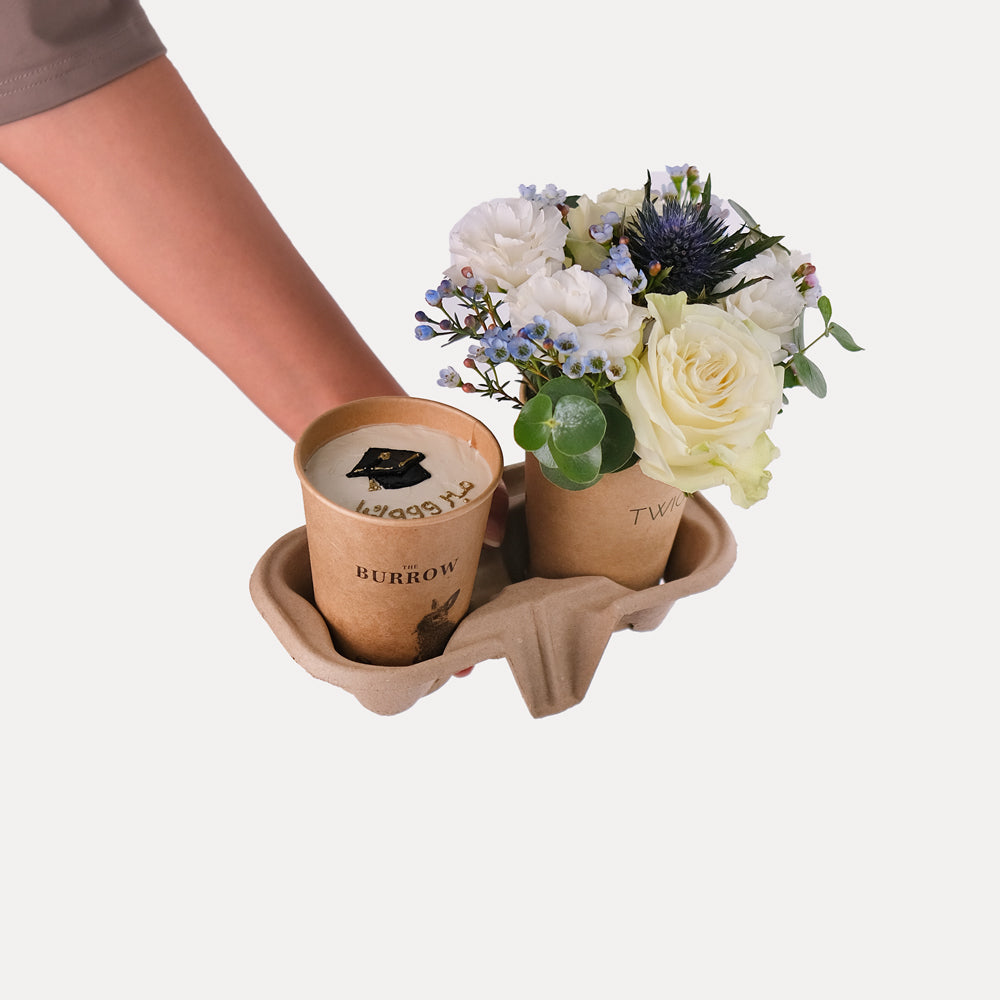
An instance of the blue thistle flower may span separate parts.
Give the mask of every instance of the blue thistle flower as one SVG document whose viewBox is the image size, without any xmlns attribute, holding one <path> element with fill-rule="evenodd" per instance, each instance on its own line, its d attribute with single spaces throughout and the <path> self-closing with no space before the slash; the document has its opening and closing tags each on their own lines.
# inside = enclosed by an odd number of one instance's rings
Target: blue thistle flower
<svg viewBox="0 0 1000 1000">
<path fill-rule="evenodd" d="M 700 203 L 672 197 L 654 205 L 648 196 L 627 223 L 625 231 L 629 253 L 634 264 L 653 279 L 646 290 L 671 294 L 684 291 L 691 301 L 714 301 L 736 290 L 732 287 L 718 294 L 712 291 L 720 284 L 733 276 L 736 267 L 778 243 L 783 237 L 763 237 L 745 227 L 734 233 L 729 233 L 724 222 L 711 213 L 711 190 L 709 177 Z"/>
<path fill-rule="evenodd" d="M 684 290 L 692 300 L 732 275 L 733 268 L 726 263 L 726 226 L 718 220 L 704 216 L 699 206 L 676 199 L 667 199 L 661 203 L 659 212 L 651 201 L 645 201 L 630 221 L 627 231 L 629 252 L 633 262 L 645 272 L 652 264 L 661 264 L 663 276 L 656 289 L 670 295 Z"/>
</svg>

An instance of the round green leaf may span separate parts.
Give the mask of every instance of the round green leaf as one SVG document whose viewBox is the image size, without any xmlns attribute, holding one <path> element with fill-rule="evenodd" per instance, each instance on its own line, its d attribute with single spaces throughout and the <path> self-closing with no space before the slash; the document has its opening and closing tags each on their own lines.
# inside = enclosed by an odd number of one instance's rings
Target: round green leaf
<svg viewBox="0 0 1000 1000">
<path fill-rule="evenodd" d="M 546 395 L 555 403 L 564 396 L 577 396 L 589 399 L 593 401 L 595 397 L 592 388 L 585 382 L 579 379 L 572 379 L 564 374 L 545 383 L 539 393 Z"/>
<path fill-rule="evenodd" d="M 606 430 L 606 418 L 600 407 L 593 400 L 577 395 L 564 395 L 556 402 L 553 413 L 553 425 L 551 435 L 552 444 L 565 455 L 579 455 L 599 446 Z"/>
<path fill-rule="evenodd" d="M 540 467 L 545 478 L 556 486 L 562 489 L 572 491 L 580 491 L 588 488 L 600 479 L 585 483 L 577 483 L 562 474 L 557 467 L 548 467 L 542 464 Z"/>
<path fill-rule="evenodd" d="M 602 452 L 601 473 L 608 473 L 620 470 L 633 455 L 635 444 L 634 429 L 628 416 L 620 407 L 613 405 L 601 405 L 601 409 L 606 419 L 607 429 L 601 444 Z"/>
<path fill-rule="evenodd" d="M 516 443 L 527 451 L 534 451 L 547 443 L 551 430 L 551 420 L 553 409 L 552 401 L 547 397 L 539 394 L 528 400 L 520 411 L 514 425 L 513 432 Z"/>
<path fill-rule="evenodd" d="M 556 462 L 549 447 L 548 442 L 541 447 L 533 451 L 534 456 L 543 467 L 556 468 Z"/>
<path fill-rule="evenodd" d="M 594 484 L 600 475 L 601 455 L 601 447 L 597 446 L 588 451 L 578 455 L 567 455 L 560 451 L 554 444 L 550 443 L 549 447 L 558 469 L 569 479 L 578 484 L 589 485 Z"/>
</svg>

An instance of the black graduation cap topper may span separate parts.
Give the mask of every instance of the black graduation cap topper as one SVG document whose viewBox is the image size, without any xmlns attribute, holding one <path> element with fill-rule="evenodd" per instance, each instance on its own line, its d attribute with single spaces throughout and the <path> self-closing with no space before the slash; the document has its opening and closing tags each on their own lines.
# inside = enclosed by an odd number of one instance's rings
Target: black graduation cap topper
<svg viewBox="0 0 1000 1000">
<path fill-rule="evenodd" d="M 369 477 L 369 489 L 399 489 L 415 485 L 428 479 L 432 475 L 419 464 L 427 456 L 417 451 L 383 448 L 369 448 L 351 471 L 347 473 L 347 477 Z"/>
</svg>

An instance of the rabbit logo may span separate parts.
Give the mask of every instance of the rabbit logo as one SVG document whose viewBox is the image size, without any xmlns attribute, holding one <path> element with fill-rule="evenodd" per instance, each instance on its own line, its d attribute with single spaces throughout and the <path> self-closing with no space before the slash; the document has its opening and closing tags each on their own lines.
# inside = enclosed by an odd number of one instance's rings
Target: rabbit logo
<svg viewBox="0 0 1000 1000">
<path fill-rule="evenodd" d="M 448 614 L 460 595 L 461 590 L 456 590 L 448 599 L 439 605 L 436 599 L 432 599 L 431 610 L 418 623 L 414 631 L 417 638 L 418 650 L 418 658 L 422 660 L 439 655 L 457 624 L 449 620 Z"/>
</svg>

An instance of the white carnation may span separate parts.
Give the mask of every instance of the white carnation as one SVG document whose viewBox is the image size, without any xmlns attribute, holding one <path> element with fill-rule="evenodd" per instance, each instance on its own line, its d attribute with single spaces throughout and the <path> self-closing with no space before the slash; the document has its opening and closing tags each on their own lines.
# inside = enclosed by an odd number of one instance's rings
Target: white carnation
<svg viewBox="0 0 1000 1000">
<path fill-rule="evenodd" d="M 511 290 L 535 274 L 549 275 L 562 268 L 567 231 L 558 208 L 521 198 L 504 198 L 485 202 L 470 210 L 452 229 L 449 239 L 451 265 L 444 273 L 459 287 L 469 282 L 461 273 L 466 267 L 493 292 Z"/>
<path fill-rule="evenodd" d="M 598 276 L 575 265 L 550 276 L 536 274 L 512 291 L 507 299 L 512 329 L 516 330 L 541 316 L 550 323 L 549 337 L 555 339 L 562 333 L 576 332 L 579 355 L 592 351 L 605 351 L 610 359 L 621 359 L 631 354 L 639 344 L 645 311 L 632 305 L 630 293 L 621 279 L 612 275 Z"/>
<path fill-rule="evenodd" d="M 743 279 L 763 279 L 729 295 L 717 303 L 729 313 L 743 321 L 750 321 L 763 329 L 786 339 L 796 325 L 806 303 L 793 277 L 794 258 L 778 246 L 759 253 L 753 260 L 736 267 L 734 277 L 716 287 L 715 292 L 721 292 L 736 285 Z"/>
</svg>

